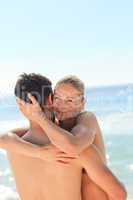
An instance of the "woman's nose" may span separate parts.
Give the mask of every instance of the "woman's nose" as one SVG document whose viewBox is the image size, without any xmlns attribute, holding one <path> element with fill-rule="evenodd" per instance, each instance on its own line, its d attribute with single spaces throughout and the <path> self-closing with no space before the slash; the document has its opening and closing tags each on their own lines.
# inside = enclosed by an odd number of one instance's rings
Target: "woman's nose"
<svg viewBox="0 0 133 200">
<path fill-rule="evenodd" d="M 54 107 L 56 107 L 61 110 L 62 109 L 63 110 L 68 107 L 65 101 L 64 100 L 60 100 L 60 101 L 54 103 Z"/>
</svg>

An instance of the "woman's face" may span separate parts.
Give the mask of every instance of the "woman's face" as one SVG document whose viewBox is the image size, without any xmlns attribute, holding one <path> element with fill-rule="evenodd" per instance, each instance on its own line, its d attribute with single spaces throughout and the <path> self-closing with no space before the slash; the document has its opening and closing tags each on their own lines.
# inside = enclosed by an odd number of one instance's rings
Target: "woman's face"
<svg viewBox="0 0 133 200">
<path fill-rule="evenodd" d="M 53 105 L 56 116 L 58 119 L 59 120 L 63 120 L 68 119 L 74 117 L 81 112 L 84 107 L 84 99 L 83 94 L 82 94 L 74 87 L 70 84 L 61 84 L 55 88 L 53 100 Z"/>
</svg>

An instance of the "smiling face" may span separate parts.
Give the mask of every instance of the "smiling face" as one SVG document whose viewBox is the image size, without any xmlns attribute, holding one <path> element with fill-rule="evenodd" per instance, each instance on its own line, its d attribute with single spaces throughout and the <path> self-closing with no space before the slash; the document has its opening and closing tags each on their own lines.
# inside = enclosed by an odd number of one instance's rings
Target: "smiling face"
<svg viewBox="0 0 133 200">
<path fill-rule="evenodd" d="M 62 121 L 67 119 L 72 118 L 76 116 L 83 110 L 84 106 L 84 97 L 82 93 L 80 91 L 70 84 L 60 84 L 55 88 L 53 100 L 53 105 L 55 113 L 57 118 Z"/>
</svg>

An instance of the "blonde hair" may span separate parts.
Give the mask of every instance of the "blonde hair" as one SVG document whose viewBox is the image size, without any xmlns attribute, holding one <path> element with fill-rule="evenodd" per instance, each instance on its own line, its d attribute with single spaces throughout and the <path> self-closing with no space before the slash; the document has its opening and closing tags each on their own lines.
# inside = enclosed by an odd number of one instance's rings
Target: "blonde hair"
<svg viewBox="0 0 133 200">
<path fill-rule="evenodd" d="M 85 90 L 85 86 L 82 80 L 80 80 L 77 76 L 71 75 L 67 76 L 66 76 L 57 82 L 56 87 L 57 87 L 63 84 L 70 84 L 71 85 L 80 92 L 84 95 Z"/>
</svg>

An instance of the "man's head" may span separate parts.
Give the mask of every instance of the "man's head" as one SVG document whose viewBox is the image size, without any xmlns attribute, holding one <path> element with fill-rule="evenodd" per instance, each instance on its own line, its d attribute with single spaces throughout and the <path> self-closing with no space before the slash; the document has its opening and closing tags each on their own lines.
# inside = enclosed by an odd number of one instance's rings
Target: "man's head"
<svg viewBox="0 0 133 200">
<path fill-rule="evenodd" d="M 18 97 L 26 102 L 30 102 L 29 98 L 28 97 L 28 93 L 32 94 L 36 99 L 39 103 L 42 108 L 51 104 L 52 104 L 52 94 L 53 96 L 52 89 L 52 84 L 50 80 L 44 76 L 43 76 L 39 74 L 32 73 L 28 74 L 24 73 L 25 74 L 20 75 L 19 79 L 17 81 L 14 92 L 15 92 L 15 96 Z"/>
<path fill-rule="evenodd" d="M 57 83 L 54 92 L 53 104 L 55 111 L 56 115 L 59 120 L 64 120 L 69 118 L 74 117 L 82 111 L 84 107 L 84 98 L 85 88 L 84 84 L 78 77 L 74 76 L 66 76 Z"/>
</svg>

